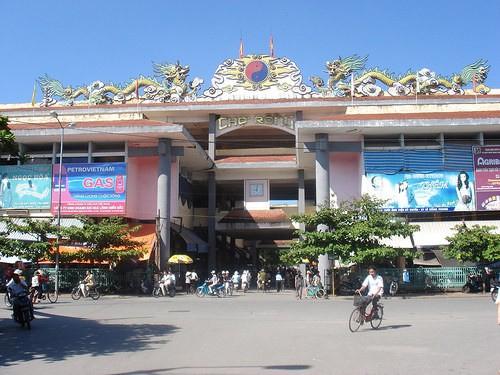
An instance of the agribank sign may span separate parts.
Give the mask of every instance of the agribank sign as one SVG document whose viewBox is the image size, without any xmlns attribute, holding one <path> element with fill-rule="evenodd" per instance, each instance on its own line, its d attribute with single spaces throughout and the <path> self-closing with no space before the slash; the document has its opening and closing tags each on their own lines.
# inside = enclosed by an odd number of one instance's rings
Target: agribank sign
<svg viewBox="0 0 500 375">
<path fill-rule="evenodd" d="M 63 164 L 62 169 L 62 174 L 61 185 L 59 188 L 59 165 L 54 165 L 53 172 L 53 181 L 51 210 L 53 214 L 57 214 L 59 198 L 59 191 L 61 191 L 61 213 L 68 215 L 82 214 L 91 215 L 121 215 L 125 214 L 126 204 L 126 163 L 94 163 L 90 164 Z"/>
<path fill-rule="evenodd" d="M 500 146 L 473 146 L 472 149 L 474 165 L 474 171 L 476 183 L 476 190 L 477 210 L 500 210 Z"/>
</svg>

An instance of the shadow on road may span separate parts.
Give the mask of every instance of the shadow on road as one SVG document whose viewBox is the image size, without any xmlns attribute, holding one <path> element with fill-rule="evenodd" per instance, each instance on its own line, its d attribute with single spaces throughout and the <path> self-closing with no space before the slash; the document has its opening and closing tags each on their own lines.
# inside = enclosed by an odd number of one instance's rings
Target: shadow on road
<svg viewBox="0 0 500 375">
<path fill-rule="evenodd" d="M 218 369 L 221 370 L 234 369 L 236 374 L 238 370 L 247 369 L 255 369 L 257 374 L 260 369 L 260 371 L 267 370 L 276 370 L 299 371 L 305 371 L 309 370 L 313 366 L 305 365 L 269 365 L 267 366 L 210 366 L 198 367 L 194 366 L 190 367 L 185 367 L 165 368 L 146 370 L 127 372 L 126 373 L 122 372 L 110 375 L 150 375 L 163 374 L 183 370 L 206 370 L 208 374 L 208 370 L 215 371 Z"/>
<path fill-rule="evenodd" d="M 47 306 L 42 309 L 36 309 L 36 318 L 32 323 L 32 330 L 27 330 L 22 328 L 10 319 L 10 310 L 2 309 L 1 314 L 4 319 L 0 319 L 0 367 L 10 366 L 35 359 L 51 362 L 63 360 L 69 357 L 88 354 L 93 355 L 111 355 L 118 352 L 132 352 L 156 349 L 157 346 L 165 344 L 165 336 L 175 333 L 179 329 L 175 326 L 164 324 L 139 324 L 115 323 L 113 319 L 107 320 L 111 324 L 80 318 L 53 315 L 49 313 L 51 307 Z M 83 336 L 75 337 L 75 332 L 84 332 Z"/>
</svg>

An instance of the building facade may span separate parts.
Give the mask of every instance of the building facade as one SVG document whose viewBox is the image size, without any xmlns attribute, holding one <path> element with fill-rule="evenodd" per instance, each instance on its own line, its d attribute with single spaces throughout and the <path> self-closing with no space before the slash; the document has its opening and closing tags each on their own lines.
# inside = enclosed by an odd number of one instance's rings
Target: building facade
<svg viewBox="0 0 500 375">
<path fill-rule="evenodd" d="M 99 216 L 119 215 L 134 223 L 156 224 L 158 265 L 163 269 L 172 252 L 196 253 L 205 261 L 207 269 L 248 265 L 259 266 L 259 254 L 286 247 L 298 226 L 290 220 L 290 214 L 312 212 L 322 205 L 355 198 L 367 193 L 387 200 L 385 208 L 405 216 L 411 221 L 422 223 L 422 230 L 412 238 L 396 241 L 395 246 L 419 247 L 443 245 L 452 225 L 463 220 L 495 223 L 498 217 L 500 189 L 495 181 L 500 173 L 500 91 L 490 89 L 485 83 L 490 66 L 480 60 L 463 68 L 461 74 L 447 78 L 425 69 L 397 77 L 379 69 L 366 69 L 367 58 L 355 56 L 326 63 L 327 77 L 312 76 L 306 81 L 293 60 L 265 55 L 250 55 L 224 61 L 216 68 L 209 87 L 202 90 L 203 79 L 195 78 L 188 83 L 189 67 L 179 64 L 154 64 L 155 78 L 140 77 L 119 87 L 99 81 L 73 88 L 46 75 L 37 80 L 44 97 L 40 103 L 0 105 L 0 113 L 9 117 L 9 123 L 23 151 L 31 156 L 23 166 L 2 155 L 2 215 L 8 216 L 50 217 L 58 214 L 65 218 L 80 214 Z M 320 270 L 332 266 L 326 256 L 319 260 Z"/>
</svg>

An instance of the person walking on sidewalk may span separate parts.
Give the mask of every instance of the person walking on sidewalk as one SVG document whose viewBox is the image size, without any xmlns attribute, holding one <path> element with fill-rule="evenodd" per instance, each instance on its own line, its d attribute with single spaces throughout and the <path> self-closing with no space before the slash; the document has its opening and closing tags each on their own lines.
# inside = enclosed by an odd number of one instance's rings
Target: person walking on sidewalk
<svg viewBox="0 0 500 375">
<path fill-rule="evenodd" d="M 296 298 L 298 299 L 302 299 L 303 288 L 304 284 L 304 278 L 300 270 L 298 270 L 296 276 L 295 275 L 295 280 Z"/>
</svg>

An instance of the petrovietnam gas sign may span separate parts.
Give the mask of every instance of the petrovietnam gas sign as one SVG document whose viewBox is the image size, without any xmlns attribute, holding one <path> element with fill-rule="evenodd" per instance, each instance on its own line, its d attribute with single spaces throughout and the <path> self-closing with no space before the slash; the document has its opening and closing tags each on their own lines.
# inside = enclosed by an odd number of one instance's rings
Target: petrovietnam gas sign
<svg viewBox="0 0 500 375">
<path fill-rule="evenodd" d="M 59 179 L 59 165 L 54 165 L 53 170 L 52 199 L 51 210 L 53 214 L 58 214 L 59 201 L 61 204 L 61 214 L 70 215 L 82 214 L 91 215 L 121 215 L 125 214 L 126 204 L 126 163 L 93 163 L 91 164 L 63 164 L 61 170 L 63 170 Z"/>
</svg>

